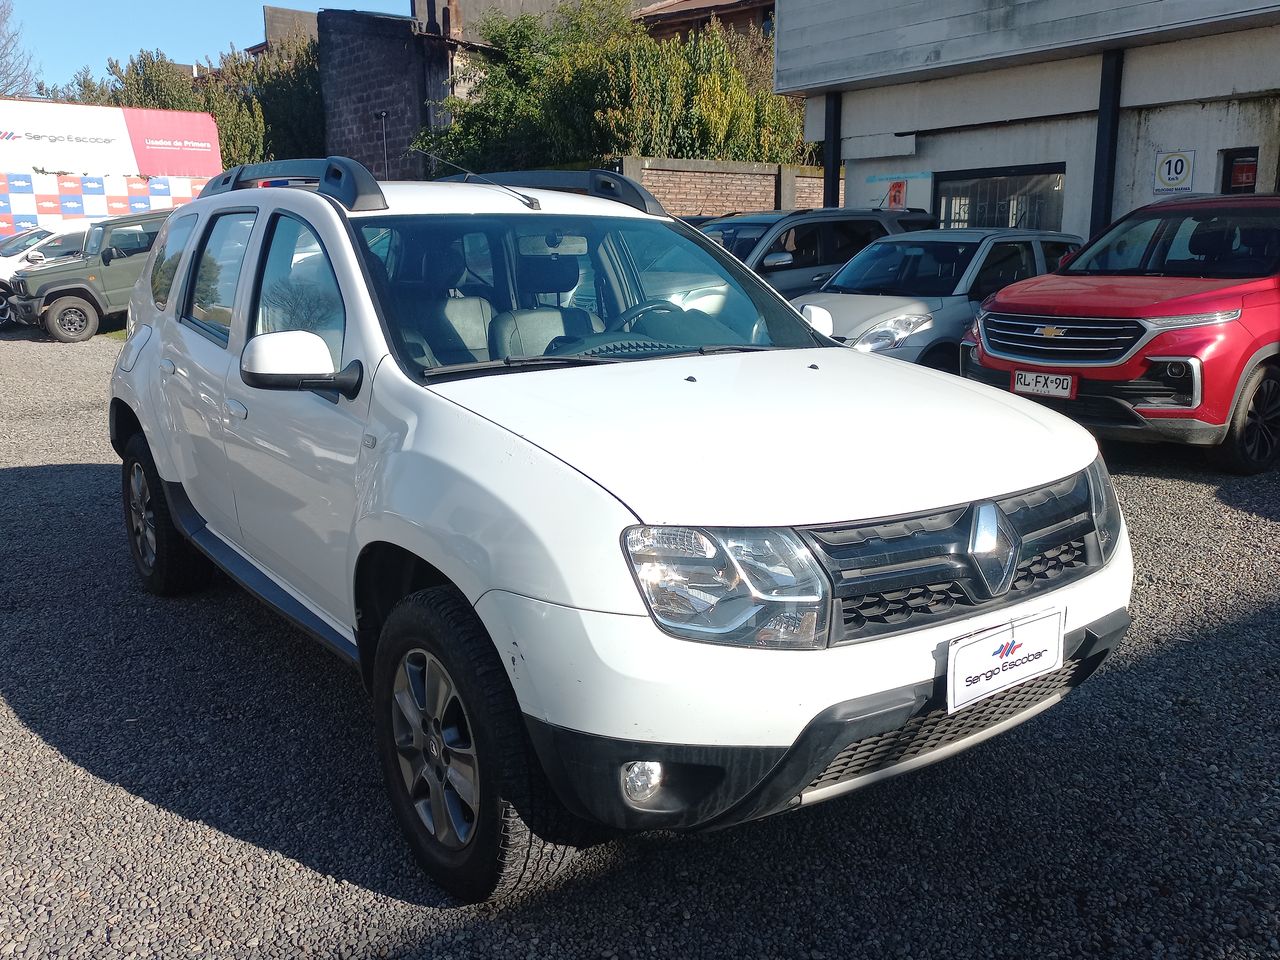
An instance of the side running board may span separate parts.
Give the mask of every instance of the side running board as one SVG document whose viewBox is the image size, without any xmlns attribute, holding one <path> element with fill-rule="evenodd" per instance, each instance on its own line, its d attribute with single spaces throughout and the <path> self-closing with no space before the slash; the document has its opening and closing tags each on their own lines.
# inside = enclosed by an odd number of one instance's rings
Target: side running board
<svg viewBox="0 0 1280 960">
<path fill-rule="evenodd" d="M 359 666 L 359 655 L 356 645 L 334 629 L 266 574 L 209 530 L 204 519 L 193 506 L 180 483 L 164 481 L 163 486 L 173 520 L 184 536 L 237 584 L 352 665 Z"/>
</svg>

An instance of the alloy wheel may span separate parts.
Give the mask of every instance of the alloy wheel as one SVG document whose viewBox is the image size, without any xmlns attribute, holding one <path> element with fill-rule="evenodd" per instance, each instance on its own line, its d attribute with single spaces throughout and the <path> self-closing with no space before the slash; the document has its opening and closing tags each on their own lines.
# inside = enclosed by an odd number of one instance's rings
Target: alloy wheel
<svg viewBox="0 0 1280 960">
<path fill-rule="evenodd" d="M 402 658 L 395 675 L 392 702 L 393 733 L 402 777 L 415 811 L 434 839 L 447 849 L 455 851 L 465 848 L 474 836 L 479 811 L 480 787 L 475 746 L 470 719 L 449 673 L 435 656 L 422 649 L 412 649 Z"/>
<path fill-rule="evenodd" d="M 1280 442 L 1280 382 L 1269 377 L 1261 380 L 1251 399 L 1247 412 L 1243 438 L 1244 453 L 1253 463 L 1267 463 L 1272 459 Z"/>
<path fill-rule="evenodd" d="M 155 517 L 148 482 L 141 463 L 135 461 L 132 465 L 129 477 L 129 499 L 130 531 L 140 560 L 145 570 L 149 572 L 154 568 L 156 553 L 156 536 Z"/>
<path fill-rule="evenodd" d="M 58 328 L 69 336 L 76 336 L 84 332 L 88 325 L 88 318 L 85 312 L 77 307 L 68 307 L 59 312 L 56 321 Z"/>
</svg>

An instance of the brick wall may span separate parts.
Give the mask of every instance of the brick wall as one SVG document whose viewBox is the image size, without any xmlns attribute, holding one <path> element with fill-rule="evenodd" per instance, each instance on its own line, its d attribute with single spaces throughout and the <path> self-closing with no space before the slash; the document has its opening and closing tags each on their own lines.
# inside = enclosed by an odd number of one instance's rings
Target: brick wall
<svg viewBox="0 0 1280 960">
<path fill-rule="evenodd" d="M 823 183 L 821 168 L 758 163 L 739 163 L 635 157 L 623 159 L 623 173 L 641 181 L 670 213 L 679 216 L 722 215 L 727 213 L 822 206 Z M 842 181 L 840 198 L 843 204 L 844 189 Z"/>
<path fill-rule="evenodd" d="M 326 117 L 326 148 L 329 155 L 348 156 L 366 165 L 379 179 L 422 179 L 428 166 L 424 157 L 410 152 L 410 145 L 424 125 L 442 120 L 432 116 L 434 108 L 427 102 L 442 100 L 448 91 L 450 47 L 438 37 L 415 33 L 412 18 L 326 9 L 318 17 L 319 62 Z M 385 111 L 386 163 L 383 148 L 383 122 L 376 114 Z"/>
</svg>

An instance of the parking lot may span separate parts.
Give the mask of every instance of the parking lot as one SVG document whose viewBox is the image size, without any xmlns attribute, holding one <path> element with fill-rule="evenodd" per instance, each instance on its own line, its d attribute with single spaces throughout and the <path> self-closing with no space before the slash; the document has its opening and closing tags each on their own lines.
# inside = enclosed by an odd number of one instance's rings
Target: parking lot
<svg viewBox="0 0 1280 960">
<path fill-rule="evenodd" d="M 107 442 L 106 382 L 120 343 L 104 336 L 71 348 L 26 330 L 0 332 L 0 711 L 0 958 L 66 956 L 740 957 L 745 958 L 1178 956 L 1239 957 L 1280 955 L 1280 795 L 1276 743 L 1280 673 L 1280 477 L 1225 478 L 1208 470 L 1194 451 L 1166 448 L 1108 449 L 1138 559 L 1131 634 L 1100 675 L 1044 716 L 953 760 L 816 808 L 714 835 L 649 836 L 588 851 L 556 887 L 503 907 L 456 908 L 421 875 L 394 825 L 375 759 L 367 701 L 356 674 L 221 577 L 195 598 L 163 602 L 140 591 L 119 518 L 119 462 Z"/>
</svg>

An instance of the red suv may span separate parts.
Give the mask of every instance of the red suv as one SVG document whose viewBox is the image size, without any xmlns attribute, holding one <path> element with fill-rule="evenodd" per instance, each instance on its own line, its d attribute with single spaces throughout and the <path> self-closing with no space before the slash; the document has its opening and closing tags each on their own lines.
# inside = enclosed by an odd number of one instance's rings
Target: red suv
<svg viewBox="0 0 1280 960">
<path fill-rule="evenodd" d="M 1209 447 L 1221 466 L 1239 473 L 1257 473 L 1272 467 L 1280 453 L 1280 196 L 1211 196 L 1157 202 L 1123 217 L 1054 272 L 1006 287 L 985 302 L 963 351 L 963 373 L 972 379 L 1035 398 L 1104 436 L 1143 441 L 1171 440 Z"/>
</svg>

